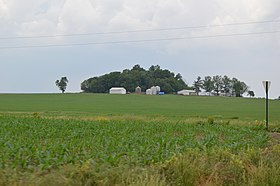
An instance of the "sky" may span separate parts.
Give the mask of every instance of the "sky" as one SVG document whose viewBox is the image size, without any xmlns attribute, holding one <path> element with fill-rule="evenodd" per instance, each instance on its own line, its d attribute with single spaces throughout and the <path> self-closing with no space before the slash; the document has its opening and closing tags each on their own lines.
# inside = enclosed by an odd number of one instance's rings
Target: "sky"
<svg viewBox="0 0 280 186">
<path fill-rule="evenodd" d="M 80 92 L 80 86 L 81 82 L 91 77 L 98 76 L 114 71 L 121 71 L 125 69 L 131 69 L 136 63 L 146 69 L 153 65 L 158 65 L 162 68 L 181 74 L 188 85 L 192 85 L 194 80 L 199 76 L 226 75 L 230 77 L 235 77 L 244 82 L 254 91 L 257 97 L 265 97 L 262 80 L 271 80 L 270 98 L 279 98 L 280 91 L 280 0 L 274 0 L 134 0 L 0 0 L 0 93 L 57 93 L 61 91 L 55 86 L 55 80 L 65 76 L 70 80 L 66 92 Z"/>
</svg>

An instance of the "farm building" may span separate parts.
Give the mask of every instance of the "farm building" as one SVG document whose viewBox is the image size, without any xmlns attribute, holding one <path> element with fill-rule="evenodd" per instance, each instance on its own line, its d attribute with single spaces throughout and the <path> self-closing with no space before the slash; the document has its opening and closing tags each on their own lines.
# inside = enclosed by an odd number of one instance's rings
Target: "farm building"
<svg viewBox="0 0 280 186">
<path fill-rule="evenodd" d="M 110 94 L 126 94 L 126 89 L 122 87 L 112 87 L 109 91 Z"/>
<path fill-rule="evenodd" d="M 159 93 L 160 91 L 161 93 L 161 88 L 158 86 L 156 86 L 156 90 L 158 95 Z"/>
<path fill-rule="evenodd" d="M 151 89 L 147 89 L 146 92 L 147 95 L 152 95 L 152 93 Z"/>
<path fill-rule="evenodd" d="M 135 93 L 137 94 L 141 94 L 142 90 L 141 91 L 141 86 L 140 88 L 139 86 L 135 88 Z"/>
<path fill-rule="evenodd" d="M 146 90 L 146 94 L 154 95 L 158 95 L 160 91 L 161 90 L 159 86 L 152 86 L 151 88 Z"/>
<path fill-rule="evenodd" d="M 152 86 L 151 89 L 152 94 L 155 95 L 157 94 L 157 88 L 154 86 Z"/>
<path fill-rule="evenodd" d="M 180 95 L 197 95 L 197 93 L 193 90 L 180 90 L 182 91 L 178 91 L 177 94 Z"/>
</svg>

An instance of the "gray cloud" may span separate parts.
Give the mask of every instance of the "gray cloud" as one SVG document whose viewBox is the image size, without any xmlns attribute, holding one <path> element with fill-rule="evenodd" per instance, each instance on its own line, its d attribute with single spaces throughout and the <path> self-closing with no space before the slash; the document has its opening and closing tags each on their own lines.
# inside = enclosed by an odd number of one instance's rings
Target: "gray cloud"
<svg viewBox="0 0 280 186">
<path fill-rule="evenodd" d="M 53 80 L 67 73 L 71 83 L 68 90 L 79 91 L 79 83 L 86 78 L 116 70 L 128 68 L 137 63 L 147 67 L 153 64 L 157 64 L 183 74 L 185 78 L 191 85 L 197 75 L 228 74 L 241 79 L 249 84 L 253 90 L 257 90 L 257 95 L 262 96 L 262 89 L 259 82 L 263 79 L 270 79 L 274 82 L 278 82 L 279 57 L 280 33 L 272 34 L 249 36 L 219 37 L 215 38 L 182 40 L 132 44 L 53 48 L 6 50 L 0 50 L 1 60 L 0 92 L 51 92 L 56 91 Z M 109 0 L 29 0 L 22 1 L 16 0 L 0 0 L 0 37 L 13 36 L 32 36 L 114 31 L 167 28 L 176 27 L 223 24 L 280 19 L 280 0 L 237 0 L 233 1 L 219 0 Z M 63 37 L 39 39 L 2 40 L 0 46 L 36 45 L 47 44 L 60 44 L 145 39 L 180 37 L 192 37 L 212 35 L 258 32 L 280 30 L 280 22 L 273 23 L 218 27 L 214 27 L 156 32 L 131 33 L 110 35 L 99 35 L 83 37 Z M 280 87 L 276 83 L 272 85 L 272 96 L 280 96 Z M 16 83 L 20 77 L 21 85 L 16 87 L 11 85 Z M 44 85 L 37 85 L 38 82 L 44 82 Z"/>
</svg>

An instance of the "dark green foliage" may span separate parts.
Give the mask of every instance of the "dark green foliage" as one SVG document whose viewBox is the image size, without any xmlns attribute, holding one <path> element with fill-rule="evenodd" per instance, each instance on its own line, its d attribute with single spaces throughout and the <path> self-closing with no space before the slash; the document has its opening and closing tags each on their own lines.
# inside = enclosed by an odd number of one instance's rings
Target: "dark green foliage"
<svg viewBox="0 0 280 186">
<path fill-rule="evenodd" d="M 200 92 L 202 91 L 200 90 L 203 86 L 203 81 L 199 75 L 197 79 L 198 80 L 195 80 L 193 84 L 194 88 L 194 91 L 195 89 L 197 96 L 199 93 Z"/>
<path fill-rule="evenodd" d="M 62 77 L 60 80 L 56 80 L 55 83 L 58 88 L 63 92 L 61 93 L 64 93 L 66 89 L 68 81 L 67 77 Z"/>
<path fill-rule="evenodd" d="M 208 93 L 209 93 L 214 89 L 214 85 L 212 79 L 212 77 L 210 76 L 206 76 L 203 81 L 202 88 Z"/>
<path fill-rule="evenodd" d="M 229 94 L 232 89 L 232 85 L 231 80 L 228 76 L 225 75 L 222 79 L 221 82 L 222 80 L 221 84 L 222 82 L 221 91 L 227 94 Z"/>
<path fill-rule="evenodd" d="M 232 79 L 233 89 L 235 93 L 235 96 L 238 97 L 242 97 L 242 93 L 243 94 L 248 90 L 248 86 L 243 82 L 240 81 L 235 78 Z"/>
<path fill-rule="evenodd" d="M 162 70 L 159 65 L 154 66 L 154 65 L 149 68 L 149 70 L 146 70 L 139 65 L 135 65 L 131 70 L 126 69 L 121 72 L 113 72 L 97 77 L 93 77 L 86 80 L 81 83 L 81 89 L 85 92 L 100 93 L 104 93 L 108 92 L 111 87 L 118 87 L 120 86 L 126 88 L 130 92 L 134 92 L 135 88 L 139 85 L 144 91 L 152 86 L 160 86 L 162 91 L 168 93 L 172 93 L 188 87 L 182 79 L 181 73 L 176 75 L 168 70 Z"/>
<path fill-rule="evenodd" d="M 252 90 L 248 91 L 248 95 L 251 97 L 254 97 L 255 95 L 254 91 L 250 91 Z"/>
<path fill-rule="evenodd" d="M 198 92 L 200 92 L 200 88 L 203 88 L 208 94 L 213 93 L 218 96 L 222 93 L 227 96 L 231 96 L 242 97 L 242 95 L 246 92 L 252 97 L 254 97 L 253 93 L 255 92 L 251 91 L 248 91 L 249 87 L 247 86 L 245 82 L 240 81 L 236 78 L 231 79 L 227 76 L 225 76 L 217 75 L 212 77 L 210 76 L 206 76 L 203 81 L 199 75 L 197 79 L 194 83 L 194 89 Z"/>
<path fill-rule="evenodd" d="M 212 78 L 214 87 L 214 92 L 215 90 L 216 95 L 219 95 L 220 90 L 221 92 L 222 86 L 222 77 L 219 75 L 217 75 Z"/>
</svg>

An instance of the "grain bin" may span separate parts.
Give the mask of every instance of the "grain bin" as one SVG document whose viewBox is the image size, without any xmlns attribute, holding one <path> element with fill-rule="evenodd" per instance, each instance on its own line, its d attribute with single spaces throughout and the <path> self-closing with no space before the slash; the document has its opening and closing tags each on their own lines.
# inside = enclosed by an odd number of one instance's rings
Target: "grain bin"
<svg viewBox="0 0 280 186">
<path fill-rule="evenodd" d="M 142 90 L 141 92 L 141 87 L 139 86 L 135 88 L 135 93 L 137 94 L 141 94 Z"/>
</svg>

